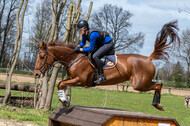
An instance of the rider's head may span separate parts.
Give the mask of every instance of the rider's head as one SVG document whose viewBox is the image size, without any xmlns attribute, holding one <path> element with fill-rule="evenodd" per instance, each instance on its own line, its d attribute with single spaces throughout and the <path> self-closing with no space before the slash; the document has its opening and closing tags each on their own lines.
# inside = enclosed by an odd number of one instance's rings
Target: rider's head
<svg viewBox="0 0 190 126">
<path fill-rule="evenodd" d="M 78 30 L 81 35 L 86 34 L 86 31 L 89 30 L 89 26 L 87 21 L 85 20 L 80 20 L 77 24 L 77 32 Z"/>
</svg>

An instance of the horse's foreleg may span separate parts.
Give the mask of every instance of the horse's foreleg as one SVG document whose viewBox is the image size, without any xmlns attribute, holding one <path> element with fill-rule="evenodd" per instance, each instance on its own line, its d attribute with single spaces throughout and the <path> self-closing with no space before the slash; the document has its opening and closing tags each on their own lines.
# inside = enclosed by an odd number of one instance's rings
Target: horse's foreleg
<svg viewBox="0 0 190 126">
<path fill-rule="evenodd" d="M 59 82 L 58 87 L 58 93 L 59 101 L 62 102 L 63 105 L 67 107 L 69 107 L 70 103 L 71 102 L 67 100 L 69 99 L 67 99 L 65 94 L 64 89 L 66 86 L 71 86 L 80 85 L 80 82 L 78 77 L 71 79 Z"/>
<path fill-rule="evenodd" d="M 62 90 L 67 86 L 77 86 L 81 84 L 80 81 L 81 80 L 77 77 L 75 78 L 66 80 L 59 82 L 58 86 L 58 90 Z"/>
</svg>

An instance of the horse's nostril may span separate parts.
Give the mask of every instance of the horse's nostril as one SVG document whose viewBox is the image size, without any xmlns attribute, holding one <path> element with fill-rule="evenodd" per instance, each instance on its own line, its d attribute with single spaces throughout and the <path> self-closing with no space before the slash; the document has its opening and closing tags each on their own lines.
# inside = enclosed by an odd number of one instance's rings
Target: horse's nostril
<svg viewBox="0 0 190 126">
<path fill-rule="evenodd" d="M 37 77 L 40 75 L 37 73 L 34 75 Z"/>
</svg>

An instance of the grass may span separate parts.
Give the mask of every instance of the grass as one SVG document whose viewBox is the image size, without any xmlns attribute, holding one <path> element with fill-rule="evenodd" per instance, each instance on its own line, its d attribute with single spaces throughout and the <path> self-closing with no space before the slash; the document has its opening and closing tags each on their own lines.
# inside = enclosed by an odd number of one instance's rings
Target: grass
<svg viewBox="0 0 190 126">
<path fill-rule="evenodd" d="M 161 102 L 164 106 L 166 111 L 163 112 L 158 110 L 151 106 L 152 101 L 153 97 L 153 93 L 136 93 L 128 92 L 108 91 L 99 89 L 89 88 L 81 88 L 75 87 L 73 88 L 72 89 L 72 95 L 71 104 L 74 105 L 88 106 L 97 107 L 101 107 L 105 106 L 107 108 L 113 108 L 126 110 L 131 111 L 147 113 L 155 115 L 157 115 L 174 118 L 178 121 L 181 126 L 186 126 L 190 124 L 190 108 L 185 108 L 184 105 L 184 97 L 182 96 L 163 94 L 161 98 Z M 54 109 L 58 108 L 61 104 L 57 99 L 57 89 L 55 88 L 52 105 L 52 109 L 50 111 L 38 110 L 26 107 L 24 108 L 16 108 L 16 111 L 12 111 L 12 107 L 11 106 L 7 106 L 1 107 L 0 112 L 0 118 L 12 118 L 16 119 L 20 121 L 31 121 L 36 124 L 39 125 L 48 125 L 48 117 Z M 21 95 L 16 91 L 12 91 L 13 96 L 17 95 Z M 4 91 L 2 88 L 0 91 L 0 95 L 4 95 Z M 23 93 L 21 94 L 29 96 L 28 95 L 27 93 Z"/>
<path fill-rule="evenodd" d="M 165 111 L 159 111 L 153 107 L 151 105 L 153 97 L 153 93 L 138 93 L 126 92 L 108 91 L 97 89 L 89 89 L 77 88 L 73 88 L 72 95 L 73 99 L 72 100 L 72 104 L 77 105 L 93 106 L 98 107 L 102 107 L 103 105 L 103 100 L 105 96 L 106 92 L 107 92 L 107 103 L 105 107 L 108 108 L 114 108 L 126 110 L 131 111 L 140 112 L 163 116 L 174 118 L 179 122 L 181 126 L 185 126 L 189 125 L 190 121 L 190 115 L 189 117 L 190 112 L 190 108 L 185 108 L 184 105 L 184 97 L 182 96 L 173 95 L 163 94 L 161 98 L 161 103 L 164 105 Z"/>
</svg>

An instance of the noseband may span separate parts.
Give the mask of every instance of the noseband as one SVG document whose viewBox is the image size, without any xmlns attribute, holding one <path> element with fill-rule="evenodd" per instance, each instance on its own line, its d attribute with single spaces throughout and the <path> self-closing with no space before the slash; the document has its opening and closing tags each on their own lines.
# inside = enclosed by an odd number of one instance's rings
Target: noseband
<svg viewBox="0 0 190 126">
<path fill-rule="evenodd" d="M 41 68 L 43 68 L 44 67 L 45 69 L 45 65 L 47 65 L 47 69 L 51 66 L 47 63 L 48 51 L 40 51 L 39 54 L 41 53 L 45 53 L 45 60 L 41 67 L 39 68 L 35 68 L 35 70 L 39 70 L 43 75 L 45 72 L 45 70 Z"/>
</svg>

